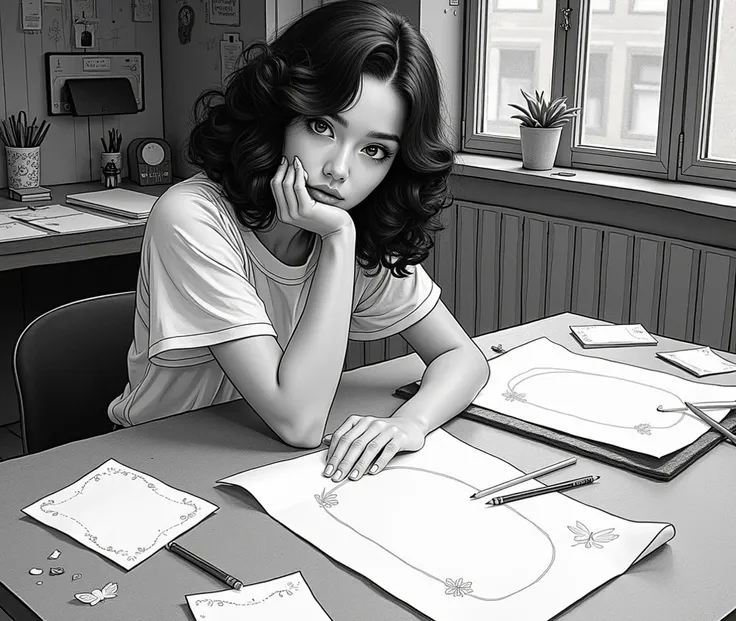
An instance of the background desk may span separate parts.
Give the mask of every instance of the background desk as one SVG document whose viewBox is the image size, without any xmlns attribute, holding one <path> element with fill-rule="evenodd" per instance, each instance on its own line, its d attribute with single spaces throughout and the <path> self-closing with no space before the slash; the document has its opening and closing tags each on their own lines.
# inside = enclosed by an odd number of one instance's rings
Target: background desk
<svg viewBox="0 0 736 621">
<path fill-rule="evenodd" d="M 242 400 L 150 423 L 0 464 L 0 605 L 20 620 L 76 621 L 88 612 L 107 621 L 192 621 L 184 595 L 223 589 L 222 585 L 163 549 L 128 572 L 61 534 L 26 517 L 20 509 L 65 486 L 111 457 L 218 505 L 220 510 L 180 538 L 186 546 L 250 584 L 300 570 L 333 621 L 407 621 L 425 618 L 349 569 L 337 564 L 270 518 L 250 495 L 241 490 L 215 485 L 216 479 L 295 455 L 298 451 L 281 444 Z M 736 607 L 736 540 L 734 536 L 736 447 L 722 443 L 669 483 L 659 483 L 580 457 L 576 472 L 601 474 L 601 483 L 578 490 L 571 497 L 633 520 L 671 521 L 677 529 L 676 538 L 648 558 L 562 614 L 564 621 L 721 621 Z M 388 415 L 402 402 L 390 395 L 397 386 L 419 378 L 424 366 L 415 354 L 345 373 L 327 426 L 331 431 L 351 413 Z M 583 355 L 626 361 L 686 377 L 685 373 L 654 358 L 655 347 L 593 351 L 580 350 L 568 333 L 570 323 L 602 323 L 567 313 L 477 338 L 490 357 L 490 345 L 500 342 L 509 347 L 543 335 Z M 468 420 L 456 419 L 444 426 L 450 433 L 529 472 L 568 455 L 563 451 Z M 102 587 L 108 580 L 119 583 L 118 597 L 87 610 L 73 600 L 73 593 Z M 46 558 L 57 547 L 63 554 L 54 564 L 66 567 L 64 576 L 44 576 L 41 587 L 27 571 L 34 566 L 49 568 Z M 710 383 L 736 383 L 734 374 L 706 380 Z M 547 483 L 566 479 L 570 473 L 559 472 L 544 478 Z M 678 344 L 663 337 L 657 347 L 663 351 Z M 72 583 L 69 576 L 78 571 L 84 577 Z"/>
<path fill-rule="evenodd" d="M 24 327 L 37 317 L 54 307 L 85 297 L 135 289 L 139 260 L 139 254 L 145 224 L 144 220 L 125 227 L 65 234 L 52 234 L 42 237 L 19 240 L 0 241 L 0 371 L 0 426 L 14 422 L 19 417 L 12 373 L 12 354 L 17 339 Z M 65 198 L 68 194 L 103 190 L 104 186 L 98 182 L 51 186 L 52 200 L 27 203 L 8 199 L 6 190 L 0 191 L 0 213 L 7 209 L 50 204 L 65 204 Z M 124 178 L 120 187 L 153 195 L 160 196 L 170 185 L 142 187 Z M 80 211 L 96 212 L 75 206 Z M 113 219 L 124 219 L 109 215 Z"/>
</svg>

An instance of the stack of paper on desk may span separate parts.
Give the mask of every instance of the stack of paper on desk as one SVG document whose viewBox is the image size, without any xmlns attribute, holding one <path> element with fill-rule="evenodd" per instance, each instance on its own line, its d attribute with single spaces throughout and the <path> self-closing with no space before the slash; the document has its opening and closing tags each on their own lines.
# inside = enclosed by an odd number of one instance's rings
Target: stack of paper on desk
<svg viewBox="0 0 736 621">
<path fill-rule="evenodd" d="M 218 482 L 241 487 L 250 492 L 273 518 L 339 562 L 360 573 L 390 593 L 437 621 L 546 621 L 621 573 L 675 536 L 672 524 L 630 521 L 582 503 L 556 492 L 494 508 L 468 498 L 476 491 L 523 474 L 509 463 L 471 447 L 441 429 L 431 432 L 420 452 L 397 455 L 381 474 L 335 483 L 323 476 L 326 450 L 233 475 Z M 541 487 L 534 479 L 508 489 L 508 493 Z"/>
<path fill-rule="evenodd" d="M 30 209 L 15 213 L 12 217 L 16 220 L 27 222 L 47 230 L 61 233 L 65 233 L 112 228 L 130 225 L 127 223 L 97 215 L 79 211 L 70 207 L 54 204 L 35 209 Z"/>
<path fill-rule="evenodd" d="M 136 219 L 145 218 L 149 215 L 152 207 L 158 197 L 147 194 L 119 188 L 114 188 L 106 190 L 73 194 L 66 196 L 66 201 L 70 204 L 78 205 L 107 212 L 112 214 Z"/>
</svg>

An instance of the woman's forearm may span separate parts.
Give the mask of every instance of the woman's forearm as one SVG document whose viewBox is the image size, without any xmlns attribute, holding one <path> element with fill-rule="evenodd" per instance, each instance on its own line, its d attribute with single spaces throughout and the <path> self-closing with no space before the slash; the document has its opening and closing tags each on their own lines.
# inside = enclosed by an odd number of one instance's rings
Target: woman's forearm
<svg viewBox="0 0 736 621">
<path fill-rule="evenodd" d="M 301 436 L 309 444 L 319 444 L 324 427 L 341 375 L 345 357 L 352 308 L 355 262 L 355 233 L 353 229 L 347 229 L 324 239 L 319 260 L 304 309 L 292 336 L 283 354 L 278 371 L 278 382 L 280 387 L 290 398 L 295 407 L 295 424 L 299 427 L 294 435 Z"/>
<path fill-rule="evenodd" d="M 489 367 L 486 359 L 477 347 L 472 343 L 467 346 L 447 351 L 436 358 L 428 365 L 422 378 L 418 392 L 398 408 L 393 414 L 393 418 L 406 418 L 415 422 L 425 436 L 461 412 L 470 404 L 487 382 L 489 377 Z"/>
</svg>

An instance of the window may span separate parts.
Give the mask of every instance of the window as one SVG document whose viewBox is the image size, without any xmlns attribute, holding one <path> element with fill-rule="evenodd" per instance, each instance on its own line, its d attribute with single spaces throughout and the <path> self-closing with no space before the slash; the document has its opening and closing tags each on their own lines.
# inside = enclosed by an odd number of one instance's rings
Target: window
<svg viewBox="0 0 736 621">
<path fill-rule="evenodd" d="M 601 136 L 605 137 L 607 133 L 607 125 L 609 90 L 609 52 L 591 51 L 588 57 L 588 66 L 586 82 L 586 93 L 582 107 L 582 112 L 584 120 L 583 141 L 586 144 L 606 146 L 604 141 L 597 140 L 593 137 Z"/>
<path fill-rule="evenodd" d="M 503 11 L 520 12 L 537 11 L 541 10 L 541 4 L 542 0 L 494 0 L 494 5 L 493 7 L 494 11 Z"/>
<path fill-rule="evenodd" d="M 736 93 L 730 80 L 736 57 L 733 33 L 736 28 L 736 0 L 544 0 L 538 12 L 501 10 L 517 2 L 497 0 L 480 0 L 468 3 L 466 43 L 466 75 L 461 147 L 467 152 L 520 158 L 518 121 L 502 114 L 519 89 L 544 91 L 548 98 L 567 97 L 567 106 L 583 108 L 574 120 L 564 126 L 555 164 L 567 167 L 618 172 L 736 188 Z M 531 49 L 535 53 L 533 71 Z"/>
<path fill-rule="evenodd" d="M 667 6 L 667 0 L 630 0 L 630 11 L 633 13 L 665 13 Z"/>
<path fill-rule="evenodd" d="M 537 53 L 533 50 L 494 47 L 490 50 L 488 66 L 489 76 L 497 75 L 497 80 L 487 82 L 488 89 L 484 97 L 487 103 L 484 132 L 499 135 L 519 136 L 518 122 L 510 117 L 518 112 L 508 104 L 513 103 L 523 106 L 526 102 L 520 90 L 532 93 L 536 82 L 537 68 Z"/>
<path fill-rule="evenodd" d="M 690 38 L 692 48 L 689 52 L 687 68 L 687 82 L 684 88 L 685 95 L 682 146 L 681 179 L 736 188 L 736 96 L 732 85 L 733 65 L 736 61 L 736 50 L 733 45 L 733 31 L 736 27 L 736 3 L 732 0 L 703 0 L 693 5 L 691 33 L 698 33 L 697 38 L 692 34 Z"/>
<path fill-rule="evenodd" d="M 615 0 L 591 0 L 590 4 L 591 12 L 596 13 L 610 13 L 614 11 Z"/>
<path fill-rule="evenodd" d="M 661 76 L 661 59 L 660 55 L 632 53 L 630 57 L 627 85 L 628 97 L 628 110 L 625 136 L 642 139 L 648 144 L 642 148 L 654 153 L 658 129 Z"/>
</svg>

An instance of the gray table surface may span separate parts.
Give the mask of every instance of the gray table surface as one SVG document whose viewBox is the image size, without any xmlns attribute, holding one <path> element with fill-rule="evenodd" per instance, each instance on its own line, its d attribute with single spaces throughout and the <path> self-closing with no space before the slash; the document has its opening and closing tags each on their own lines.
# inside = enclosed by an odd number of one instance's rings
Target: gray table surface
<svg viewBox="0 0 736 621">
<path fill-rule="evenodd" d="M 22 508 L 64 487 L 111 458 L 216 504 L 220 510 L 179 538 L 184 545 L 247 583 L 259 582 L 299 570 L 333 621 L 405 621 L 426 618 L 350 569 L 340 565 L 277 523 L 244 490 L 214 484 L 220 478 L 300 453 L 280 443 L 244 402 L 239 401 L 146 424 L 0 463 L 0 606 L 17 619 L 76 621 L 90 615 L 110 621 L 193 619 L 184 595 L 224 589 L 223 585 L 163 549 L 128 572 L 64 535 L 20 513 Z M 671 522 L 676 528 L 675 538 L 623 574 L 560 614 L 565 621 L 714 621 L 729 618 L 736 605 L 736 540 L 733 536 L 733 517 L 736 512 L 736 447 L 723 442 L 669 482 L 656 482 L 579 456 L 578 471 L 600 473 L 602 483 L 576 490 L 573 498 L 629 519 Z M 401 401 L 390 395 L 396 387 L 419 378 L 424 366 L 415 354 L 345 373 L 327 426 L 330 431 L 351 413 L 390 414 Z M 629 362 L 692 380 L 690 375 L 654 357 L 654 351 L 674 349 L 684 344 L 660 336 L 658 347 L 582 350 L 569 334 L 568 325 L 603 322 L 566 313 L 480 337 L 476 340 L 491 358 L 490 345 L 500 343 L 510 347 L 544 335 L 580 354 Z M 569 455 L 565 451 L 459 417 L 444 427 L 455 436 L 528 472 Z M 91 608 L 74 600 L 73 593 L 100 588 L 110 580 L 119 584 L 118 597 Z M 736 384 L 736 374 L 699 379 L 705 383 Z M 65 567 L 65 575 L 45 575 L 51 564 Z M 563 472 L 545 477 L 546 483 L 567 479 Z M 30 567 L 45 568 L 43 577 L 30 576 Z M 46 560 L 55 548 L 63 553 L 56 562 Z M 82 573 L 82 578 L 71 582 L 73 573 Z"/>
</svg>

